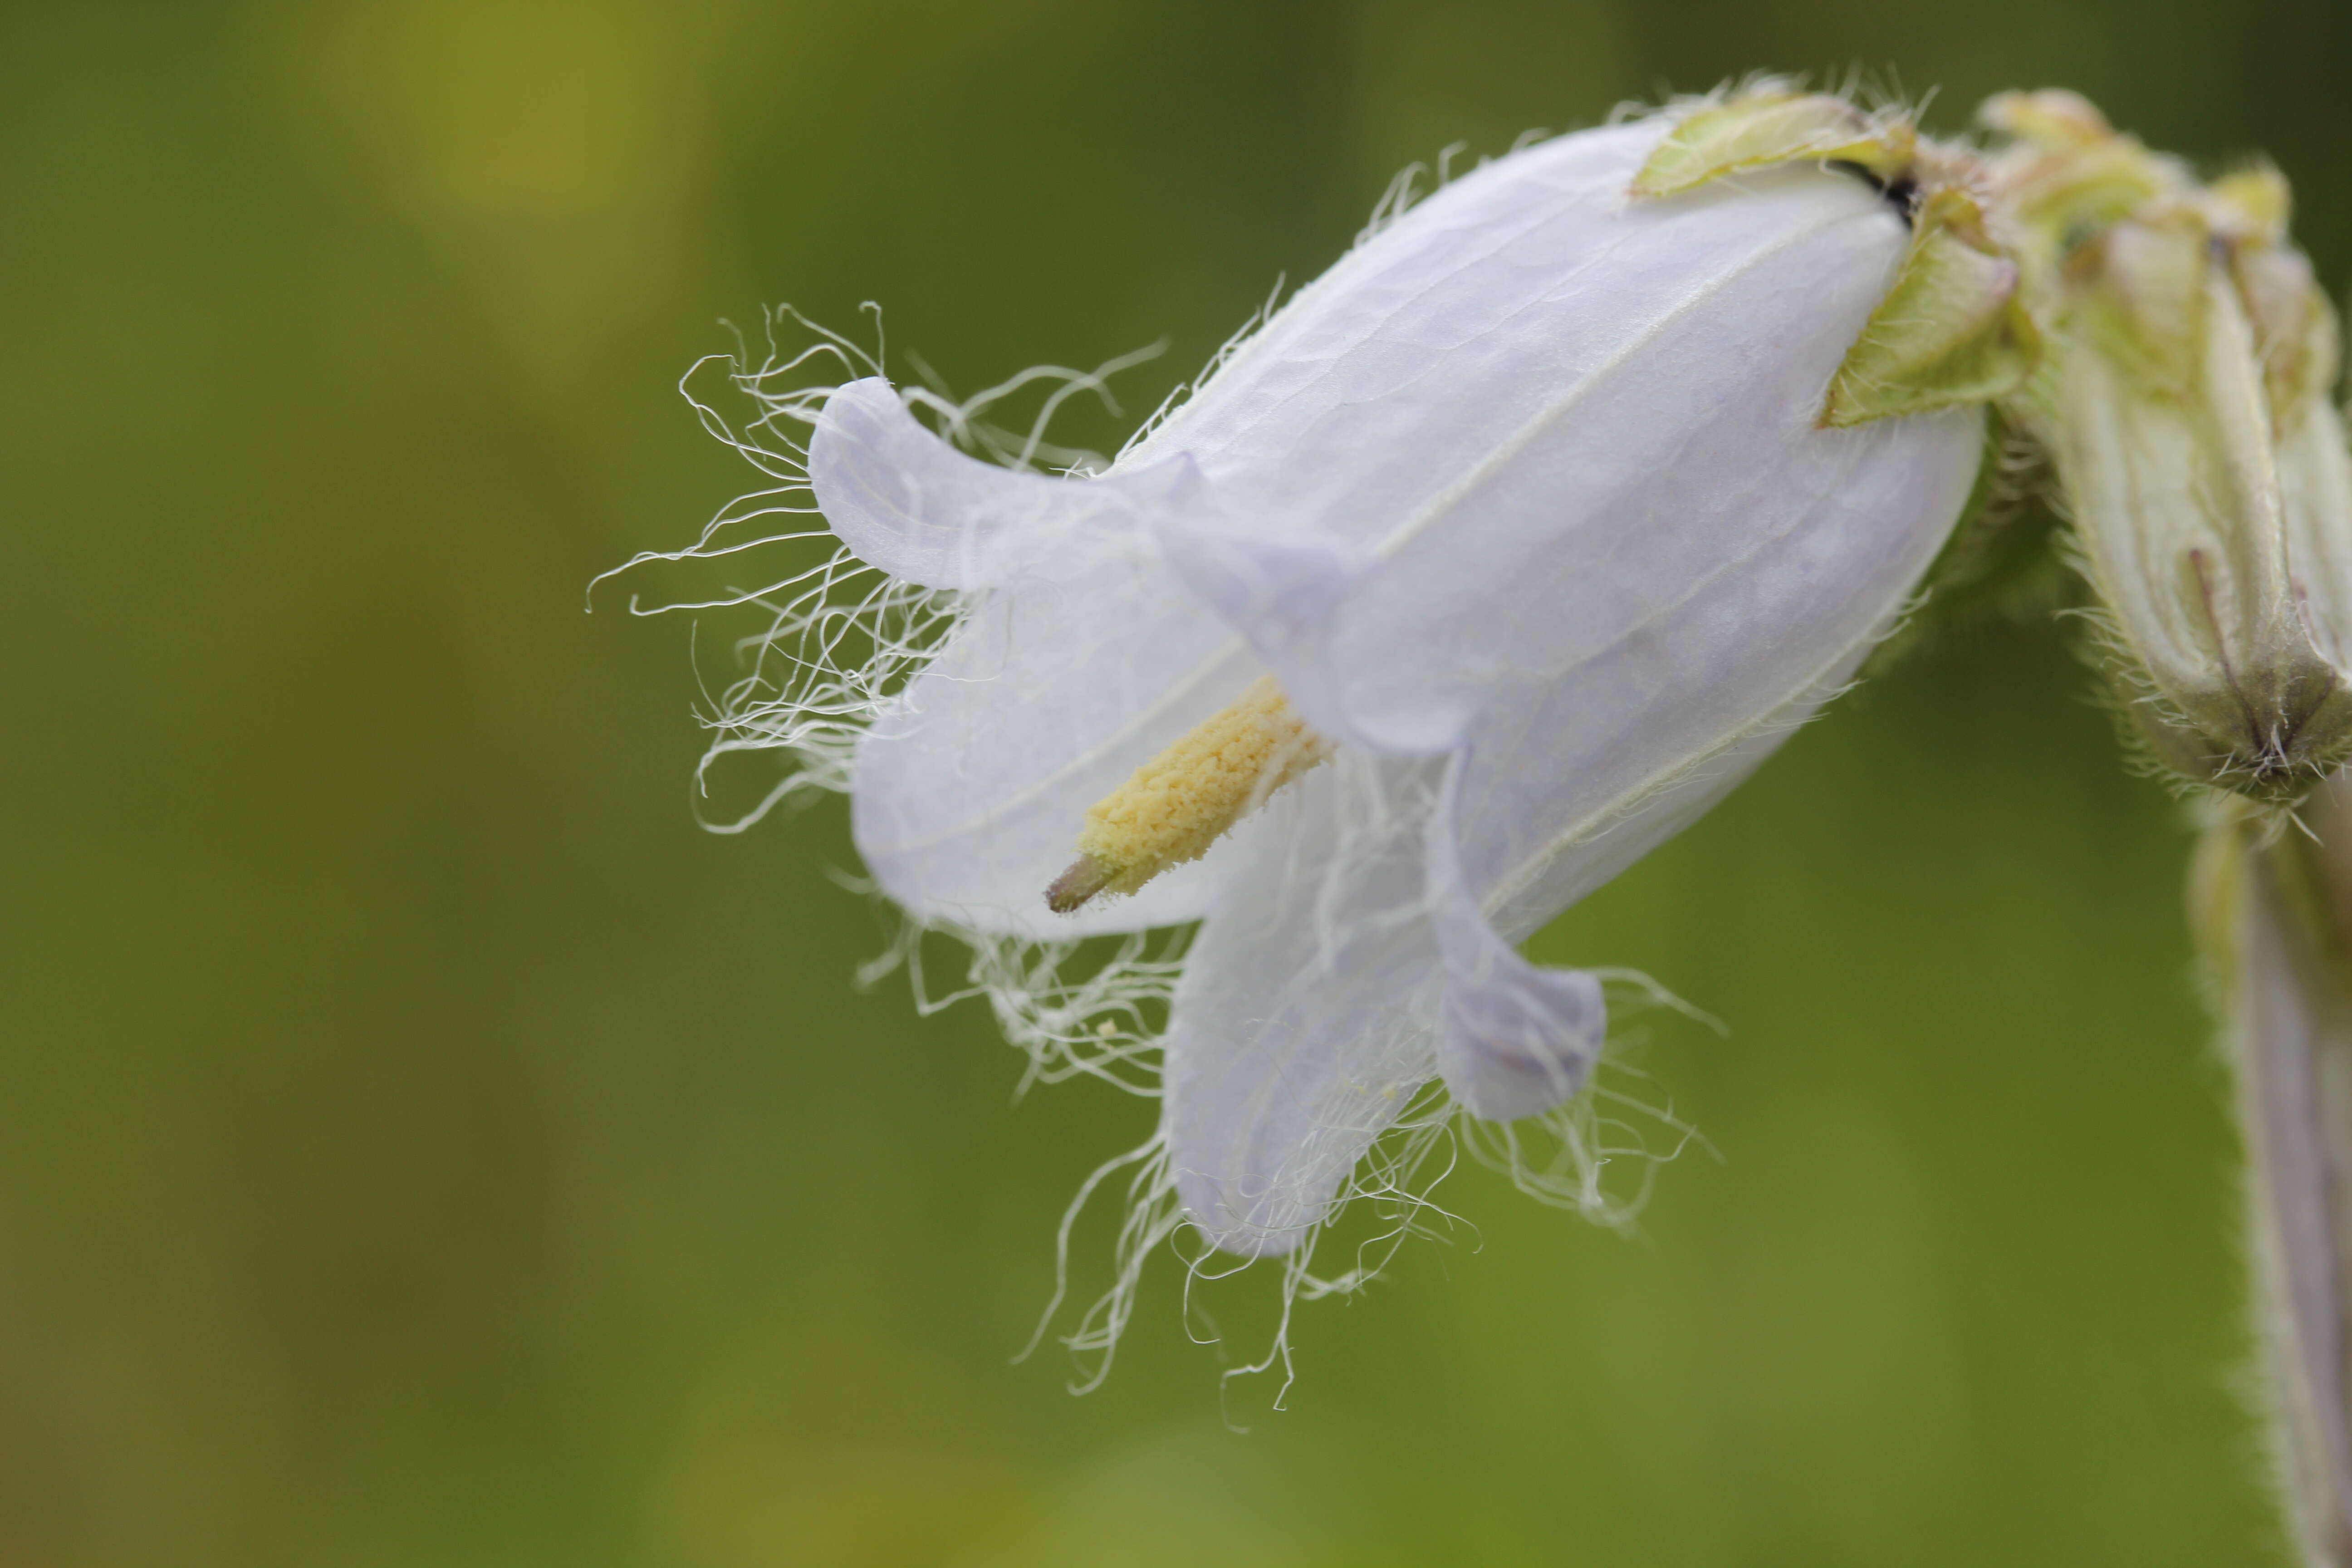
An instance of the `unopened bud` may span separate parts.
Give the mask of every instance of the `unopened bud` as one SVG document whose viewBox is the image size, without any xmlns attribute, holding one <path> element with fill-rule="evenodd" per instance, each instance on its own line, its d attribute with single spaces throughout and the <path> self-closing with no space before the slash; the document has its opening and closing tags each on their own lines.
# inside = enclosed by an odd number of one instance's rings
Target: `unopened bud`
<svg viewBox="0 0 2352 1568">
<path fill-rule="evenodd" d="M 2256 169 L 2202 188 L 2132 142 L 2048 108 L 2039 95 L 1993 110 L 2021 139 L 1998 165 L 2013 208 L 2027 207 L 2055 304 L 2046 369 L 2026 412 L 2050 451 L 2105 632 L 2099 647 L 2133 731 L 2162 767 L 2182 778 L 2273 804 L 2291 804 L 2352 753 L 2352 465 L 2326 392 L 2336 371 L 2336 326 L 2303 257 L 2285 243 L 2286 193 L 2275 172 Z M 2085 217 L 2137 188 L 2158 190 L 2122 216 L 2085 231 Z M 2048 207 L 2037 219 L 2017 192 L 2033 192 Z"/>
<path fill-rule="evenodd" d="M 2305 816 L 2308 831 L 2280 833 L 2251 808 L 2231 801 L 2210 814 L 2191 888 L 2194 922 L 2219 1012 L 2246 1152 L 2247 1244 L 2276 1477 L 2309 1568 L 2344 1568 L 2352 1563 L 2352 789 L 2340 775 L 2315 791 Z"/>
</svg>

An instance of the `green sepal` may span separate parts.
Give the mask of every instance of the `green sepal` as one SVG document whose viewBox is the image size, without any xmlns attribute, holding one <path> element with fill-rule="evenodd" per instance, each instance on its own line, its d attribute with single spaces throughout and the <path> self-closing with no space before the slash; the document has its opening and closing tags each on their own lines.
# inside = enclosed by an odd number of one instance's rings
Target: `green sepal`
<svg viewBox="0 0 2352 1568">
<path fill-rule="evenodd" d="M 2116 223 L 2097 244 L 2080 252 L 2080 266 L 2097 268 L 2084 292 L 2087 308 L 2079 314 L 2080 330 L 2095 337 L 2114 358 L 2164 395 L 2184 400 L 2192 396 L 2202 353 L 2209 232 L 2200 216 L 2184 207 Z"/>
<path fill-rule="evenodd" d="M 1772 93 L 1747 97 L 1691 114 L 1653 152 L 1632 184 L 1633 195 L 1652 197 L 1675 195 L 1738 171 L 1799 161 L 1834 161 L 1857 164 L 1883 181 L 1891 181 L 1910 166 L 1916 148 L 1916 130 L 1906 121 L 1876 121 L 1838 98 L 1815 94 Z"/>
<path fill-rule="evenodd" d="M 2334 308 L 2314 279 L 2311 264 L 2303 252 L 2289 246 L 2249 243 L 2236 247 L 2231 260 L 2231 279 L 2263 350 L 2263 376 L 2274 436 L 2282 439 L 2295 429 L 2312 403 L 2326 396 L 2337 377 L 2340 353 L 2339 330 Z"/>
<path fill-rule="evenodd" d="M 2026 93 L 2002 93 L 1988 100 L 1979 110 L 1979 120 L 2041 154 L 2021 166 L 2011 157 L 2003 176 L 2006 202 L 2011 219 L 2040 231 L 2049 245 L 2061 251 L 2088 238 L 2161 194 L 2166 184 L 2165 164 L 2135 138 L 2116 133 L 2100 112 L 2079 95 L 2055 89 Z"/>
<path fill-rule="evenodd" d="M 2229 221 L 2218 224 L 2234 242 L 2250 239 L 2270 246 L 2284 244 L 2293 203 L 2290 185 L 2275 167 L 2259 163 L 2221 176 L 2210 184 L 2205 195 L 2216 214 Z"/>
<path fill-rule="evenodd" d="M 2020 267 L 1990 240 L 1975 201 L 1959 190 L 1947 189 L 1927 196 L 1915 216 L 1913 241 L 1890 291 L 1879 303 L 1833 377 L 1819 421 L 1824 426 L 1843 428 L 1877 419 L 2002 398 L 2022 387 L 2041 361 L 2042 334 L 2020 300 Z"/>
<path fill-rule="evenodd" d="M 1977 117 L 1985 126 L 2046 151 L 2072 151 L 2114 141 L 2115 133 L 2105 116 L 2084 97 L 2070 90 L 2047 89 L 2030 91 L 2006 91 L 1990 96 L 1979 107 Z"/>
</svg>

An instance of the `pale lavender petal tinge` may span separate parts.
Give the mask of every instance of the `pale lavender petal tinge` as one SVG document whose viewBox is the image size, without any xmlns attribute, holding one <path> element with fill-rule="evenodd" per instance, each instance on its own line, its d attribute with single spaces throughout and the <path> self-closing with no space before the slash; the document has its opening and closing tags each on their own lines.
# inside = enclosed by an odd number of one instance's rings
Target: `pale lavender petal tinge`
<svg viewBox="0 0 2352 1568">
<path fill-rule="evenodd" d="M 1789 166 L 1654 201 L 1627 192 L 1666 126 L 1655 120 L 1560 138 L 1484 166 L 1410 211 L 1299 293 L 1172 415 L 1099 477 L 1058 479 L 983 466 L 925 432 L 878 379 L 836 390 L 810 446 L 815 498 L 852 551 L 898 576 L 969 595 L 968 612 L 931 663 L 877 715 L 857 750 L 853 783 L 856 841 L 882 888 L 922 920 L 1037 941 L 1201 920 L 1165 1034 L 1162 1137 L 1184 1212 L 1213 1245 L 1247 1257 L 1286 1252 L 1312 1234 L 1371 1147 L 1433 1075 L 1474 1114 L 1509 1119 L 1550 1110 L 1585 1082 L 1606 1033 L 1596 978 L 1528 963 L 1515 944 L 1706 809 L 1844 681 L 1900 611 L 1959 512 L 1980 458 L 1981 415 L 1970 408 L 1817 429 L 1826 387 L 1895 275 L 1910 238 L 1901 212 L 1865 180 L 1823 167 Z M 1089 807 L 1267 674 L 1333 754 L 1190 864 L 1061 916 L 1043 904 Z"/>
</svg>

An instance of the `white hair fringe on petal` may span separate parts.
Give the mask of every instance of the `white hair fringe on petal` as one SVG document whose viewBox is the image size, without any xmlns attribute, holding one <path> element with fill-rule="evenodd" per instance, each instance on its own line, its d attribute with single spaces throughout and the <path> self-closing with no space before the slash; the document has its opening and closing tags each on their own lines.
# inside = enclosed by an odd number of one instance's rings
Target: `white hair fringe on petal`
<svg viewBox="0 0 2352 1568">
<path fill-rule="evenodd" d="M 807 434 L 825 399 L 841 382 L 885 374 L 879 310 L 869 303 L 876 345 L 870 350 L 785 306 L 764 311 L 759 358 L 738 329 L 734 353 L 705 356 L 682 375 L 678 388 L 703 425 L 772 482 L 722 506 L 687 547 L 641 552 L 589 585 L 657 563 L 781 560 L 785 574 L 758 585 L 652 603 L 633 593 L 631 615 L 747 613 L 760 623 L 728 644 L 736 673 L 718 686 L 703 680 L 699 721 L 712 737 L 695 772 L 698 798 L 708 799 L 712 771 L 737 753 L 778 753 L 784 770 L 746 810 L 702 824 L 712 832 L 741 833 L 779 807 L 848 791 L 853 752 L 865 727 L 939 648 L 977 600 L 892 577 L 849 554 L 825 526 L 807 483 Z M 1405 1239 L 1465 1224 L 1431 1197 L 1465 1152 L 1537 1200 L 1622 1231 L 1633 1226 L 1660 1166 L 1702 1139 L 1673 1112 L 1615 1085 L 1642 1077 L 1622 1058 L 1631 1037 L 1618 1030 L 1596 1082 L 1565 1105 L 1528 1121 L 1497 1125 L 1467 1115 L 1433 1078 L 1375 1142 L 1318 1221 L 1277 1261 L 1277 1320 L 1261 1355 L 1225 1369 L 1224 1379 L 1280 1371 L 1276 1409 L 1292 1381 L 1291 1317 L 1298 1301 L 1355 1292 L 1378 1276 Z M 1028 1063 L 1018 1088 L 1087 1076 L 1146 1099 L 1160 1094 L 1160 1037 L 1192 928 L 1034 943 L 908 919 L 859 877 L 835 879 L 888 910 L 895 935 L 856 975 L 867 987 L 903 969 L 921 1016 L 979 998 Z M 1112 1255 L 1112 1281 L 1058 1338 L 1076 1362 L 1074 1393 L 1100 1385 L 1135 1306 L 1146 1259 L 1166 1242 L 1184 1259 L 1187 1324 L 1204 1322 L 1193 1289 L 1251 1266 L 1201 1242 L 1184 1225 L 1159 1132 L 1085 1178 L 1057 1231 L 1054 1289 L 1024 1357 L 1041 1342 L 1070 1298 L 1072 1236 L 1090 1202 L 1124 1172 L 1125 1204 Z M 1097 473 L 1108 465 L 1097 453 L 1049 441 L 1049 425 L 1072 397 L 1090 395 L 1116 417 L 1108 377 L 1161 353 L 1158 344 L 1087 370 L 1039 365 L 959 401 L 918 358 L 905 356 L 923 384 L 901 388 L 904 401 L 960 448 L 1009 467 L 1064 473 Z M 1132 446 L 1203 384 L 1276 310 L 1282 283 L 1192 380 L 1178 385 L 1129 440 Z M 1660 1006 L 1706 1020 L 1642 973 L 1604 969 L 1613 1018 Z M 1392 181 L 1359 242 L 1409 210 L 1429 169 L 1416 164 Z M 964 946 L 961 981 L 936 989 L 925 971 L 924 937 L 951 937 Z M 696 388 L 714 368 L 750 411 L 739 425 Z M 992 417 L 1021 394 L 1043 395 L 1024 428 Z M 1334 1236 L 1339 1215 L 1355 1209 L 1368 1216 L 1366 1235 Z M 1320 1254 L 1345 1243 L 1345 1268 L 1318 1269 Z M 1443 184 L 1457 149 L 1447 149 L 1433 174 Z"/>
</svg>

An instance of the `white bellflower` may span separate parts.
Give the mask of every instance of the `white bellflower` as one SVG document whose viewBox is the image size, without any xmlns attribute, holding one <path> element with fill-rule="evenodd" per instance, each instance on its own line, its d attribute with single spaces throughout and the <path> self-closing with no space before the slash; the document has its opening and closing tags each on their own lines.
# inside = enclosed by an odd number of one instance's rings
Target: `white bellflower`
<svg viewBox="0 0 2352 1568">
<path fill-rule="evenodd" d="M 1370 1151 L 1433 1078 L 1478 1118 L 1519 1119 L 1558 1108 L 1585 1082 L 1607 1032 L 1601 976 L 1530 964 L 1517 944 L 1717 802 L 1853 672 L 1917 586 L 1970 492 L 1982 446 L 1981 400 L 2009 384 L 2016 276 L 1953 192 L 1929 222 L 1910 127 L 1825 99 L 1769 93 L 1555 139 L 1486 164 L 1385 225 L 1274 316 L 1104 471 L 1055 476 L 977 460 L 932 432 L 880 375 L 770 402 L 809 425 L 804 482 L 847 554 L 881 574 L 879 659 L 733 710 L 731 745 L 795 745 L 850 790 L 856 841 L 877 884 L 919 924 L 1043 961 L 994 966 L 999 1014 L 1065 1058 L 1087 1038 L 1070 1013 L 1128 1005 L 1167 976 L 1056 983 L 1050 971 L 1076 938 L 1200 922 L 1167 1001 L 1159 1133 L 1141 1152 L 1126 1265 L 1182 1220 L 1228 1254 L 1303 1256 Z M 843 642 L 814 609 L 786 625 L 822 658 Z M 947 626 L 929 642 L 889 627 L 944 605 Z"/>
</svg>

